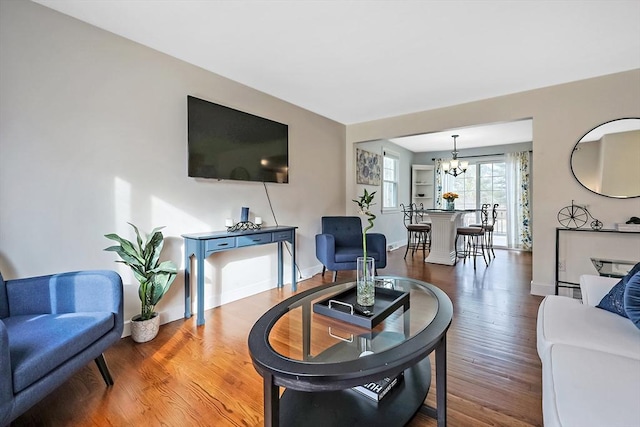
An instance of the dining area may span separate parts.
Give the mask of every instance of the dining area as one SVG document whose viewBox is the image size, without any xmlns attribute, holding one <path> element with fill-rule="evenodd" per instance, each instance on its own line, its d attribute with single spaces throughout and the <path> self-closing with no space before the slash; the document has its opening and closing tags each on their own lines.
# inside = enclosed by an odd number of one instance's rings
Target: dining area
<svg viewBox="0 0 640 427">
<path fill-rule="evenodd" d="M 408 253 L 413 257 L 416 252 L 421 253 L 426 263 L 449 265 L 453 266 L 459 261 L 473 260 L 474 270 L 478 264 L 478 258 L 487 265 L 495 257 L 493 239 L 493 233 L 499 213 L 499 204 L 484 204 L 478 209 L 457 209 L 451 203 L 444 209 L 425 208 L 420 204 L 413 203 L 406 205 L 401 204 L 404 223 L 407 233 L 407 246 L 405 252 L 405 260 Z"/>
</svg>

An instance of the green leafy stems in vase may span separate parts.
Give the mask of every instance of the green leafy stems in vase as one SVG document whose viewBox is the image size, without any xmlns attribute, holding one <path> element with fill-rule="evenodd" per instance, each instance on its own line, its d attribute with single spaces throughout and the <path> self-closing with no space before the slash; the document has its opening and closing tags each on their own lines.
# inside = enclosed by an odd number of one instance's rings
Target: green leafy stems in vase
<svg viewBox="0 0 640 427">
<path fill-rule="evenodd" d="M 358 199 L 352 200 L 358 205 L 360 213 L 367 216 L 368 225 L 364 227 L 362 236 L 363 242 L 363 257 L 357 259 L 357 304 L 367 307 L 373 306 L 375 299 L 375 292 L 373 276 L 375 268 L 375 260 L 367 258 L 367 242 L 366 235 L 367 231 L 373 228 L 376 217 L 370 209 L 376 191 L 370 193 L 365 189 L 363 195 Z"/>
<path fill-rule="evenodd" d="M 367 254 L 366 235 L 367 231 L 373 228 L 376 217 L 370 210 L 370 206 L 374 205 L 376 203 L 372 203 L 374 196 L 376 192 L 369 193 L 365 188 L 364 193 L 359 199 L 352 199 L 359 207 L 360 213 L 366 215 L 369 225 L 363 229 L 363 256 L 366 260 Z"/>
</svg>

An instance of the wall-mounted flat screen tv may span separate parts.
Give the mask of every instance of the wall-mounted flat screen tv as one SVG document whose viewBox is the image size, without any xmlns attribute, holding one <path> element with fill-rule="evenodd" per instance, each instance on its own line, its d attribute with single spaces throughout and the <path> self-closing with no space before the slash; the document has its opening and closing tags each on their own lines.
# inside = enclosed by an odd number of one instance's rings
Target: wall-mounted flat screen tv
<svg viewBox="0 0 640 427">
<path fill-rule="evenodd" d="M 192 96 L 187 96 L 188 116 L 188 173 L 190 177 L 208 178 L 222 180 L 236 180 L 265 182 L 288 183 L 288 126 L 284 124 L 203 100 Z"/>
</svg>

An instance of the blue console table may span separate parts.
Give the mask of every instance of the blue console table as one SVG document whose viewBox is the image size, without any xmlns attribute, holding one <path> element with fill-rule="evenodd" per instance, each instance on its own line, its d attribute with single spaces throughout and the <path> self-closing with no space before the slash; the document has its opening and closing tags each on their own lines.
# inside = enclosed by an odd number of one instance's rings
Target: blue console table
<svg viewBox="0 0 640 427">
<path fill-rule="evenodd" d="M 185 243 L 185 318 L 191 318 L 191 257 L 195 256 L 197 264 L 197 326 L 205 324 L 204 315 L 204 259 L 214 253 L 236 249 L 244 247 L 273 243 L 278 243 L 278 287 L 283 287 L 283 242 L 287 241 L 291 243 L 292 263 L 292 290 L 297 291 L 295 253 L 295 231 L 297 227 L 287 226 L 272 226 L 254 230 L 247 230 L 231 232 L 221 231 L 181 235 Z"/>
</svg>

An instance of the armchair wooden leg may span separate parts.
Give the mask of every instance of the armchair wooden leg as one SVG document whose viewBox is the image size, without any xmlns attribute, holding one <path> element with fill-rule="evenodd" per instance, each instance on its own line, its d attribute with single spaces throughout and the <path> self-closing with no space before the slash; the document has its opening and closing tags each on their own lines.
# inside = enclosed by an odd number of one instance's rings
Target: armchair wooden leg
<svg viewBox="0 0 640 427">
<path fill-rule="evenodd" d="M 322 276 L 323 278 L 326 270 L 326 266 L 323 265 L 322 274 Z"/>
<path fill-rule="evenodd" d="M 107 386 L 113 386 L 114 382 L 112 378 L 107 365 L 103 354 L 100 354 L 95 360 L 97 366 Z"/>
<path fill-rule="evenodd" d="M 337 276 L 337 271 L 334 271 L 333 274 L 333 282 L 336 282 Z"/>
</svg>

